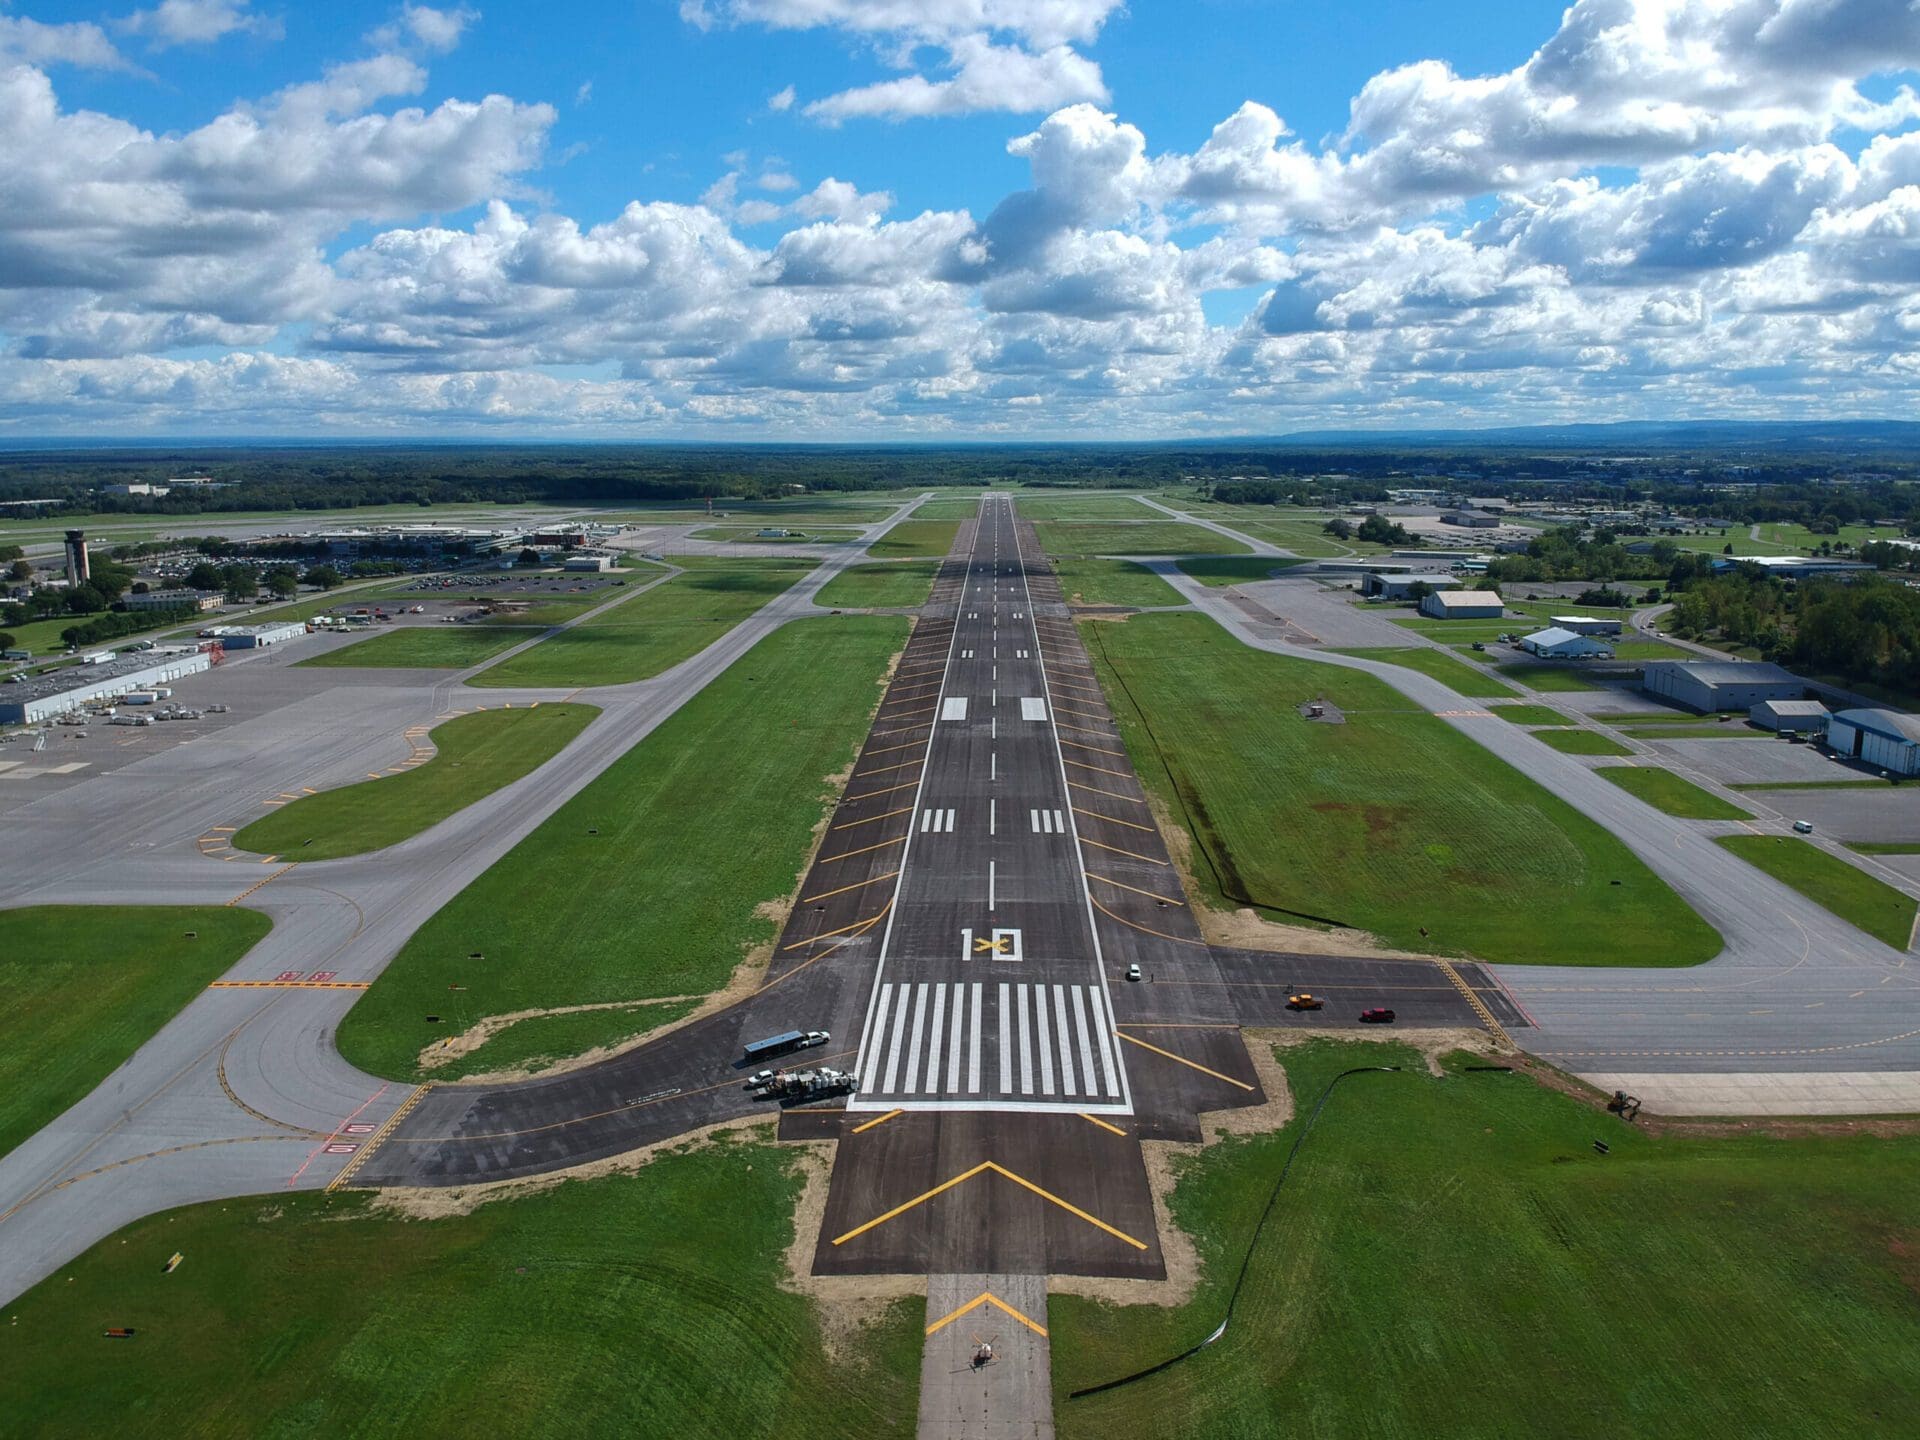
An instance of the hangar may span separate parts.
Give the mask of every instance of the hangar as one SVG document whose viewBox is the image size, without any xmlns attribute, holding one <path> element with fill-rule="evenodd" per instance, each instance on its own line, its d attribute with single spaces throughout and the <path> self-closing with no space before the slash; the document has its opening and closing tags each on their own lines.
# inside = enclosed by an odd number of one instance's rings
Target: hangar
<svg viewBox="0 0 1920 1440">
<path fill-rule="evenodd" d="M 0 723 L 35 724 L 78 710 L 87 703 L 114 699 L 131 691 L 147 688 L 210 669 L 211 658 L 205 651 L 196 649 L 160 651 L 118 657 L 100 663 L 71 666 L 9 685 L 0 700 Z"/>
<path fill-rule="evenodd" d="M 1667 698 L 1696 712 L 1750 711 L 1753 706 L 1767 701 L 1801 699 L 1807 685 L 1782 667 L 1768 662 L 1722 661 L 1694 662 L 1654 661 L 1643 666 L 1642 687 L 1647 693 Z"/>
<path fill-rule="evenodd" d="M 1813 700 L 1772 700 L 1751 706 L 1749 713 L 1749 722 L 1762 728 L 1790 734 L 1819 734 L 1827 728 L 1829 713 L 1824 703 Z"/>
<path fill-rule="evenodd" d="M 1429 591 L 1458 589 L 1463 583 L 1456 575 L 1439 573 L 1408 573 L 1388 574 L 1372 570 L 1362 577 L 1361 592 L 1364 597 L 1397 600 L 1408 599 L 1414 585 L 1425 585 Z"/>
<path fill-rule="evenodd" d="M 1494 591 L 1445 590 L 1432 592 L 1423 598 L 1420 605 L 1420 613 L 1433 618 L 1446 619 L 1496 619 L 1503 616 L 1504 610 L 1500 596 Z"/>
<path fill-rule="evenodd" d="M 1602 635 L 1619 636 L 1623 630 L 1623 622 L 1616 619 L 1577 615 L 1550 616 L 1552 626 L 1583 635 Z"/>
<path fill-rule="evenodd" d="M 1520 648 L 1541 658 L 1564 659 L 1595 658 L 1612 658 L 1614 653 L 1610 646 L 1600 640 L 1555 626 L 1525 635 L 1519 642 Z"/>
<path fill-rule="evenodd" d="M 1920 717 L 1883 709 L 1858 708 L 1835 712 L 1828 725 L 1828 746 L 1835 751 L 1897 775 L 1920 775 Z"/>
</svg>

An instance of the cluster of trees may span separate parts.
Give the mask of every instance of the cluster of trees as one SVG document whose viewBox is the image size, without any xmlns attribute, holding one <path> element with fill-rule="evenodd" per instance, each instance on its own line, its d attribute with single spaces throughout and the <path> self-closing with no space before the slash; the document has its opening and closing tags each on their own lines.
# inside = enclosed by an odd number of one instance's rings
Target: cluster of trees
<svg viewBox="0 0 1920 1440">
<path fill-rule="evenodd" d="M 1412 542 L 1414 538 L 1406 528 L 1379 515 L 1367 515 L 1356 525 L 1342 518 L 1337 517 L 1326 522 L 1322 528 L 1325 533 L 1339 540 L 1358 539 L 1364 542 L 1386 545 L 1404 545 Z"/>
<path fill-rule="evenodd" d="M 1693 583 L 1676 597 L 1669 623 L 1674 633 L 1693 638 L 1711 638 L 1746 648 L 1810 674 L 1833 677 L 1844 686 L 1867 682 L 1899 691 L 1920 691 L 1920 591 L 1872 576 L 1852 583 L 1816 580 L 1788 584 L 1748 566 L 1716 578 Z"/>
<path fill-rule="evenodd" d="M 1570 525 L 1544 531 L 1529 543 L 1524 553 L 1496 558 L 1488 563 L 1487 578 L 1497 583 L 1576 580 L 1610 581 L 1660 578 L 1668 573 L 1677 559 L 1687 554 L 1669 540 L 1655 540 L 1648 553 L 1638 554 L 1626 549 L 1615 532 L 1602 529 L 1588 536 L 1580 525 Z"/>
<path fill-rule="evenodd" d="M 79 648 L 102 643 L 159 626 L 185 623 L 197 618 L 197 610 L 191 604 L 136 611 L 110 611 L 83 623 L 67 627 L 60 632 L 61 642 L 70 647 Z"/>
</svg>

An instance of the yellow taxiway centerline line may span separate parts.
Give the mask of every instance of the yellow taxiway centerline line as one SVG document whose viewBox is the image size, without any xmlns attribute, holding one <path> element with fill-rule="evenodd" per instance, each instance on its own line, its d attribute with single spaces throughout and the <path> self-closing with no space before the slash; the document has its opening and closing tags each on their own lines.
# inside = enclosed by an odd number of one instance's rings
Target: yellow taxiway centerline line
<svg viewBox="0 0 1920 1440">
<path fill-rule="evenodd" d="M 904 1110 L 896 1109 L 854 1127 L 850 1133 L 859 1134 L 867 1130 L 878 1126 L 904 1113 Z"/>
</svg>

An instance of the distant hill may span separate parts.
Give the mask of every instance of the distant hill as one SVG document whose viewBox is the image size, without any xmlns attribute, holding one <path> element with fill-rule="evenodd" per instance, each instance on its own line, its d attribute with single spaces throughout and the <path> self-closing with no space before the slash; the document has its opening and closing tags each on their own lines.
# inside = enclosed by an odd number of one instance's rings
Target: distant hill
<svg viewBox="0 0 1920 1440">
<path fill-rule="evenodd" d="M 1501 427 L 1482 429 L 1330 430 L 1293 432 L 1275 438 L 1272 443 L 1288 445 L 1397 448 L 1437 446 L 1467 448 L 1512 447 L 1539 449 L 1725 449 L 1731 447 L 1771 450 L 1920 450 L 1920 422 L 1861 420 L 1756 422 L 1707 420 L 1663 422 L 1628 422 Z"/>
</svg>

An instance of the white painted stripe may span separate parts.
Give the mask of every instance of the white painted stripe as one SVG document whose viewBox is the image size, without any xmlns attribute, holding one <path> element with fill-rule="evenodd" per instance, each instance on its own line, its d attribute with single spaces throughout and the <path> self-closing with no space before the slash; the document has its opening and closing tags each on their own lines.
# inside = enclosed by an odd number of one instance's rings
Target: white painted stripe
<svg viewBox="0 0 1920 1440">
<path fill-rule="evenodd" d="M 1072 1053 L 1073 1045 L 1072 1033 L 1068 1018 L 1065 985 L 1053 984 L 1055 1017 L 1059 1048 L 1062 1090 L 1065 1095 L 1071 1096 L 1079 1092 L 1075 1080 L 1075 1070 Z"/>
<path fill-rule="evenodd" d="M 996 907 L 996 862 L 990 860 L 989 865 L 988 888 L 988 909 L 991 913 Z"/>
<path fill-rule="evenodd" d="M 909 1044 L 907 1064 L 900 1086 L 901 1092 L 911 1092 L 914 1088 L 922 1047 L 924 1024 L 927 1013 L 929 984 L 921 981 L 915 988 L 916 992 L 911 1038 Z"/>
<path fill-rule="evenodd" d="M 1095 1000 L 1093 1020 L 1100 1051 L 1105 1081 L 1105 1091 L 1109 1097 L 1118 1098 L 1120 1093 L 1115 1063 L 1117 1048 L 1110 999 L 1104 988 L 1094 993 Z"/>
<path fill-rule="evenodd" d="M 1081 1072 L 1085 1080 L 1085 1092 L 1090 1096 L 1096 1093 L 1096 1075 L 1088 1030 L 1086 1000 L 1086 987 L 1076 986 L 1072 988 L 1078 1045 L 1081 1063 Z M 1096 1014 L 1098 1004 L 1095 1000 Z"/>
<path fill-rule="evenodd" d="M 1037 833 L 1040 831 L 1040 818 L 1038 809 L 1030 809 L 1030 821 L 1033 831 Z"/>
<path fill-rule="evenodd" d="M 900 1055 L 907 1027 L 907 1014 L 909 1007 L 909 987 L 903 984 L 899 988 L 898 1004 L 895 1016 L 884 1079 L 879 1089 L 884 1093 L 892 1092 L 897 1075 Z"/>
<path fill-rule="evenodd" d="M 963 721 L 967 718 L 968 697 L 950 697 L 944 700 L 940 717 L 942 721 Z"/>
<path fill-rule="evenodd" d="M 1021 699 L 1022 720 L 1027 721 L 1040 721 L 1044 722 L 1047 718 L 1047 708 L 1044 699 L 1037 697 L 1025 697 Z"/>
<path fill-rule="evenodd" d="M 1038 1051 L 1040 1061 L 1043 1093 L 1050 1096 L 1056 1093 L 1055 1089 L 1051 1019 L 1049 1014 L 1048 999 L 1045 986 L 1034 986 L 1033 990 L 1038 1034 Z"/>
<path fill-rule="evenodd" d="M 949 1094 L 958 1093 L 961 1056 L 962 1024 L 966 993 L 966 985 L 955 983 L 952 987 L 953 1002 L 947 1050 L 947 1072 L 945 1088 Z"/>
<path fill-rule="evenodd" d="M 999 1042 L 998 1050 L 999 1092 L 1003 1094 L 1010 1093 L 1012 1087 L 1011 1078 L 1012 1053 L 1011 1048 L 1011 1012 L 1010 985 L 1003 981 L 999 986 L 998 1000 Z"/>
<path fill-rule="evenodd" d="M 969 1094 L 978 1094 L 980 1088 L 983 996 L 983 984 L 975 981 L 971 987 L 970 1037 L 969 1045 L 967 1090 Z"/>
<path fill-rule="evenodd" d="M 1032 1068 L 1032 1045 L 1029 1009 L 1030 1005 L 1028 987 L 1023 985 L 1014 988 L 1018 1012 L 1020 1074 L 1021 1094 L 1031 1095 L 1034 1091 Z"/>
<path fill-rule="evenodd" d="M 930 809 L 922 811 L 922 820 L 920 828 L 922 833 L 927 833 L 930 829 L 936 812 Z"/>
<path fill-rule="evenodd" d="M 939 1089 L 939 1076 L 945 1007 L 948 985 L 934 985 L 933 990 L 933 1009 L 929 1027 L 927 1060 L 924 1078 L 920 1087 L 923 1092 L 932 1093 Z"/>
<path fill-rule="evenodd" d="M 1052 813 L 1054 828 L 1057 833 L 1064 833 L 1066 828 L 1066 823 L 1063 815 L 1060 810 L 1056 809 Z"/>
<path fill-rule="evenodd" d="M 997 800 L 990 798 L 989 819 L 989 834 L 993 837 L 997 832 Z"/>
<path fill-rule="evenodd" d="M 951 833 L 955 830 L 956 812 L 954 809 L 948 808 L 945 813 L 945 832 Z"/>
<path fill-rule="evenodd" d="M 878 989 L 875 1015 L 871 1016 L 862 1038 L 860 1052 L 856 1059 L 856 1074 L 863 1077 L 863 1088 L 871 1089 L 871 1069 L 879 1063 L 879 1057 L 886 1038 L 886 1027 L 893 985 L 884 982 Z"/>
</svg>

